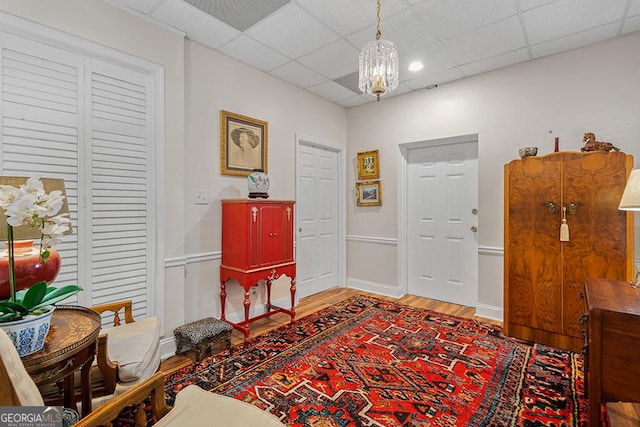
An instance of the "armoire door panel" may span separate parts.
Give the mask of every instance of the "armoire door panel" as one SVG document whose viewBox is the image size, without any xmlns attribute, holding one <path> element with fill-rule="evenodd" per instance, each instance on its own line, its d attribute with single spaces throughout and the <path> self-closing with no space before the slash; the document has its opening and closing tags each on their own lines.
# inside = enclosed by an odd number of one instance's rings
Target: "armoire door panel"
<svg viewBox="0 0 640 427">
<path fill-rule="evenodd" d="M 626 213 L 617 209 L 627 179 L 625 154 L 617 152 L 608 153 L 594 152 L 580 155 L 576 160 L 563 162 L 563 192 L 564 206 L 575 202 L 575 213 L 567 215 L 570 234 L 570 240 L 563 243 L 564 307 L 564 333 L 578 338 L 583 327 L 578 321 L 584 312 L 583 303 L 579 297 L 584 287 L 586 277 L 601 278 L 612 280 L 625 280 L 627 273 L 626 220 Z"/>
<path fill-rule="evenodd" d="M 550 212 L 549 203 L 559 204 L 561 195 L 560 178 L 560 162 L 543 162 L 532 158 L 530 161 L 513 163 L 509 178 L 509 253 L 509 318 L 511 322 L 541 329 L 561 331 L 561 266 L 558 261 L 560 253 L 560 245 L 553 226 L 556 221 L 557 211 Z"/>
</svg>

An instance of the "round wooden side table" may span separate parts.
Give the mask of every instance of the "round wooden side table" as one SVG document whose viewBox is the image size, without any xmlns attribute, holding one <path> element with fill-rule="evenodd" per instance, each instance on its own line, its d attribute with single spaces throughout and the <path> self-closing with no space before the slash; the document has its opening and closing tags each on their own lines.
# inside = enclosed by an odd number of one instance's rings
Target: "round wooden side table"
<svg viewBox="0 0 640 427">
<path fill-rule="evenodd" d="M 82 417 L 91 412 L 91 392 L 90 369 L 97 350 L 97 341 L 101 326 L 101 318 L 98 313 L 85 307 L 73 306 L 57 306 L 52 317 L 51 326 L 42 350 L 21 358 L 28 372 L 38 387 L 57 382 L 62 380 L 64 389 L 64 406 L 77 410 L 74 382 L 74 372 L 80 370 L 81 378 Z"/>
</svg>

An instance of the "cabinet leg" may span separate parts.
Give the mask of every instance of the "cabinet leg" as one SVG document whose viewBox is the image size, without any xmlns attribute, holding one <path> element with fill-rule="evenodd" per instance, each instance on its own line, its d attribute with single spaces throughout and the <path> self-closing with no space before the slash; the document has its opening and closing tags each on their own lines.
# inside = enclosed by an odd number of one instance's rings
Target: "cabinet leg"
<svg viewBox="0 0 640 427">
<path fill-rule="evenodd" d="M 226 296 L 226 283 L 225 281 L 221 281 L 220 289 L 221 313 L 221 320 L 226 320 L 225 314 Z"/>
<path fill-rule="evenodd" d="M 292 323 L 295 319 L 295 303 L 296 285 L 296 281 L 294 276 L 291 280 L 290 292 L 291 294 L 291 321 Z"/>
<path fill-rule="evenodd" d="M 272 281 L 269 279 L 266 280 L 267 296 L 267 312 L 270 312 L 272 308 L 271 303 L 271 287 Z"/>
<path fill-rule="evenodd" d="M 244 332 L 245 340 L 249 338 L 250 333 L 249 326 L 249 321 L 250 303 L 251 305 L 250 296 L 250 291 L 249 289 L 245 289 L 244 296 L 244 303 L 243 301 L 244 307 L 245 321 L 244 328 L 243 326 Z"/>
</svg>

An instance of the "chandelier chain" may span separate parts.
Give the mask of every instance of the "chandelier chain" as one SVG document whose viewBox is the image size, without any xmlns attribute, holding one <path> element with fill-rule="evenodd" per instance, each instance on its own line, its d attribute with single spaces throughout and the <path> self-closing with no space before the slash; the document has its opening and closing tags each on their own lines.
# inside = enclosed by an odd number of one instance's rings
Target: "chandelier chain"
<svg viewBox="0 0 640 427">
<path fill-rule="evenodd" d="M 380 24 L 381 16 L 380 18 L 381 4 L 381 0 L 377 0 L 377 23 L 376 40 L 379 40 L 381 37 Z"/>
</svg>

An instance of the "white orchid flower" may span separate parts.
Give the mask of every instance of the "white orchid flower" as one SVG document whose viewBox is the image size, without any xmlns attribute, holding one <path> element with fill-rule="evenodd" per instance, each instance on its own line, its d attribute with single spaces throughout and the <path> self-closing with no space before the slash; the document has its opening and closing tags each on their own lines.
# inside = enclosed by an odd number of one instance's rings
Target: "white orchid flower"
<svg viewBox="0 0 640 427">
<path fill-rule="evenodd" d="M 20 190 L 12 186 L 8 185 L 0 185 L 0 208 L 5 209 L 19 198 L 21 194 Z"/>
</svg>

